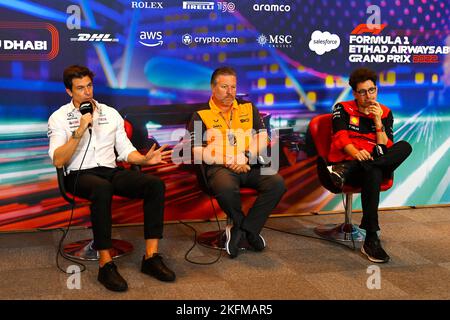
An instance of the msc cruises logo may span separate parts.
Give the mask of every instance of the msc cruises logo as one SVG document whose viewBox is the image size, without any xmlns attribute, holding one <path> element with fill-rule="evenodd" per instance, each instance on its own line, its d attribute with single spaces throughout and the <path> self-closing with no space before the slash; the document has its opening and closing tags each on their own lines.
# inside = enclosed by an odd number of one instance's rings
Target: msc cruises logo
<svg viewBox="0 0 450 320">
<path fill-rule="evenodd" d="M 268 45 L 269 47 L 278 48 L 288 48 L 292 47 L 292 35 L 282 35 L 278 34 L 274 35 L 271 34 L 267 36 L 263 34 L 262 34 L 257 38 L 257 42 L 262 46 Z"/>
</svg>

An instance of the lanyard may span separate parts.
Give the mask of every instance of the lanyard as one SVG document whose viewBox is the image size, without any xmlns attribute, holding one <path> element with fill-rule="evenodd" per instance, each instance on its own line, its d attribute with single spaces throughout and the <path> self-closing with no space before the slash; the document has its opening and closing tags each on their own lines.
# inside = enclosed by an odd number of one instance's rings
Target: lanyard
<svg viewBox="0 0 450 320">
<path fill-rule="evenodd" d="M 227 135 L 228 141 L 230 145 L 235 146 L 236 146 L 237 142 L 236 136 L 232 133 L 230 131 Z M 222 118 L 226 124 L 228 129 L 231 131 L 232 130 L 231 128 L 233 117 L 233 110 L 232 108 L 230 112 L 231 112 L 229 121 L 228 123 L 222 113 L 219 113 Z"/>
<path fill-rule="evenodd" d="M 232 129 L 231 128 L 233 117 L 233 109 L 231 109 L 231 111 L 229 112 L 231 112 L 229 121 L 226 120 L 221 111 L 220 113 L 219 113 L 222 118 L 226 124 L 228 129 Z"/>
</svg>

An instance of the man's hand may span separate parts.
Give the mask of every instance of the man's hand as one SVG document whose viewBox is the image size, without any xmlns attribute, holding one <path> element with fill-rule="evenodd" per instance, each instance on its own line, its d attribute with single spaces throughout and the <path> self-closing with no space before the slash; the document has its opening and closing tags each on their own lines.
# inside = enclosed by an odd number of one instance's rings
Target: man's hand
<svg viewBox="0 0 450 320">
<path fill-rule="evenodd" d="M 87 130 L 88 126 L 93 123 L 93 116 L 91 113 L 87 113 L 83 115 L 82 115 L 80 119 L 80 125 L 79 127 L 83 134 L 86 130 Z"/>
<path fill-rule="evenodd" d="M 381 118 L 383 114 L 383 111 L 380 105 L 377 101 L 372 101 L 370 106 L 368 108 L 369 114 L 371 114 L 374 116 L 374 120 L 375 124 L 381 124 Z"/>
<path fill-rule="evenodd" d="M 240 174 L 241 173 L 245 173 L 249 172 L 251 168 L 250 167 L 248 164 L 240 164 L 242 165 L 236 164 L 226 164 L 225 167 L 236 173 Z"/>
<path fill-rule="evenodd" d="M 161 163 L 167 163 L 167 161 L 170 157 L 173 151 L 173 150 L 164 151 L 164 150 L 168 145 L 166 144 L 155 150 L 157 144 L 153 144 L 153 145 L 147 153 L 144 158 L 142 165 L 153 165 Z"/>
<path fill-rule="evenodd" d="M 248 163 L 248 159 L 245 155 L 244 153 L 238 153 L 240 154 L 234 155 L 228 154 L 224 156 L 225 165 L 244 165 Z"/>
<path fill-rule="evenodd" d="M 362 161 L 373 160 L 373 159 L 372 155 L 367 151 L 368 150 L 362 149 L 352 155 L 354 159 L 359 160 L 357 161 Z"/>
</svg>

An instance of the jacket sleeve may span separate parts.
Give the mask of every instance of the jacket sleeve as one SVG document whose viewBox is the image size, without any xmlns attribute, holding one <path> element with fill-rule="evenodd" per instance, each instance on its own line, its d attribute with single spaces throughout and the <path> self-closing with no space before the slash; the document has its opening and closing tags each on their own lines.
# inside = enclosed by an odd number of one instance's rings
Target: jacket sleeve
<svg viewBox="0 0 450 320">
<path fill-rule="evenodd" d="M 206 127 L 198 113 L 199 112 L 194 112 L 187 126 L 187 130 L 189 133 L 190 137 L 189 137 L 191 144 L 191 148 L 196 147 L 206 147 L 207 145 L 206 141 L 203 140 L 203 136 L 205 133 L 207 128 Z"/>
<path fill-rule="evenodd" d="M 387 147 L 388 147 L 392 146 L 394 142 L 393 127 L 393 123 L 394 121 L 392 111 L 389 111 L 389 113 L 387 117 L 383 119 L 382 118 L 383 126 L 384 124 L 386 134 L 388 138 Z"/>
<path fill-rule="evenodd" d="M 264 130 L 265 132 L 266 128 L 265 125 L 257 107 L 252 104 L 253 122 L 253 129 L 257 132 L 261 132 L 259 131 Z"/>
<path fill-rule="evenodd" d="M 352 142 L 348 135 L 349 115 L 345 110 L 342 104 L 337 104 L 333 109 L 332 125 L 333 129 L 332 143 L 339 149 L 343 149 L 347 145 L 352 143 Z"/>
</svg>

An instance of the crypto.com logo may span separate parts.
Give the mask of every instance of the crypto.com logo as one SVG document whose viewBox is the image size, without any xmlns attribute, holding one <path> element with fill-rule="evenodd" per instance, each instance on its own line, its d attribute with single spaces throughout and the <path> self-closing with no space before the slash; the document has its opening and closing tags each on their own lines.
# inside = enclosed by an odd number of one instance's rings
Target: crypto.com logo
<svg viewBox="0 0 450 320">
<path fill-rule="evenodd" d="M 193 39 L 191 35 L 189 34 L 185 34 L 182 36 L 182 40 L 183 44 L 188 45 L 190 45 L 191 44 Z"/>
<path fill-rule="evenodd" d="M 8 35 L 7 39 L 0 39 L 0 60 L 47 61 L 54 59 L 59 53 L 59 34 L 57 29 L 52 24 L 40 22 L 8 22 L 4 21 L 0 23 L 0 32 Z"/>
</svg>

